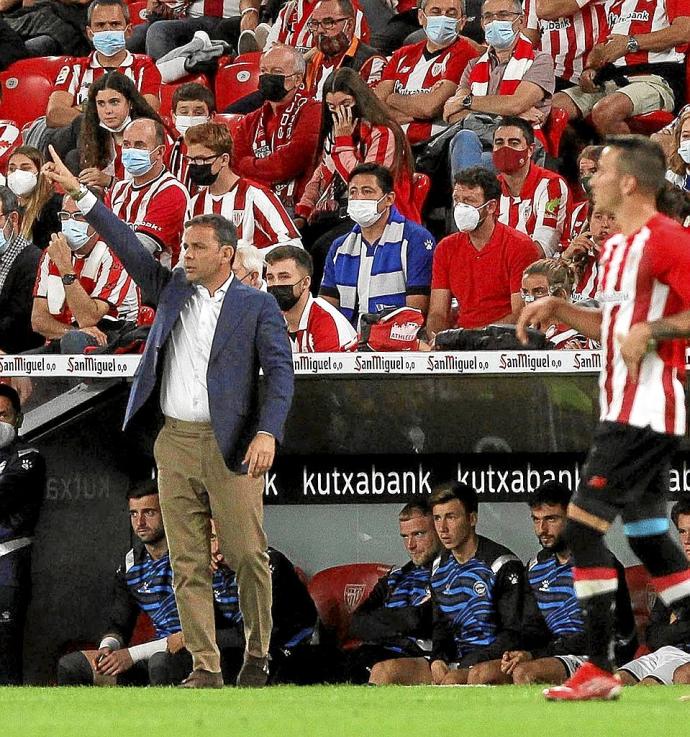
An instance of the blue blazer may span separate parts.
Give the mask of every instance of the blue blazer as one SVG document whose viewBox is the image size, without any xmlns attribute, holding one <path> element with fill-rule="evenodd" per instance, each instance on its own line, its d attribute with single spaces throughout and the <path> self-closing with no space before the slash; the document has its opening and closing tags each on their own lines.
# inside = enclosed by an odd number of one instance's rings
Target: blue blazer
<svg viewBox="0 0 690 737">
<path fill-rule="evenodd" d="M 244 285 L 237 279 L 233 279 L 224 299 L 212 344 L 207 374 L 207 378 L 211 423 L 219 446 L 229 468 L 238 471 L 248 445 L 258 430 L 269 432 L 281 443 L 294 389 L 294 378 L 292 356 L 284 319 L 273 296 Z M 170 271 L 145 250 L 132 229 L 98 201 L 85 218 L 120 259 L 130 275 L 156 306 L 156 316 L 148 337 L 142 359 L 134 378 L 124 421 L 124 428 L 160 386 L 164 352 L 169 337 L 184 305 L 194 290 L 181 267 Z M 259 367 L 264 371 L 264 396 L 259 403 Z"/>
</svg>

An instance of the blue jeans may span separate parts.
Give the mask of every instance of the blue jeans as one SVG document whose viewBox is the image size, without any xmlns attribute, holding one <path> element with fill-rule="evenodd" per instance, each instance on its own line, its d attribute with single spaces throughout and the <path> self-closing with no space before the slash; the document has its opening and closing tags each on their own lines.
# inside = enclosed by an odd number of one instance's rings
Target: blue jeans
<svg viewBox="0 0 690 737">
<path fill-rule="evenodd" d="M 452 180 L 454 180 L 455 174 L 471 166 L 481 166 L 490 171 L 495 172 L 492 157 L 492 151 L 483 151 L 483 146 L 478 136 L 473 131 L 465 130 L 461 130 L 455 136 L 450 143 L 449 152 L 449 158 Z"/>
</svg>

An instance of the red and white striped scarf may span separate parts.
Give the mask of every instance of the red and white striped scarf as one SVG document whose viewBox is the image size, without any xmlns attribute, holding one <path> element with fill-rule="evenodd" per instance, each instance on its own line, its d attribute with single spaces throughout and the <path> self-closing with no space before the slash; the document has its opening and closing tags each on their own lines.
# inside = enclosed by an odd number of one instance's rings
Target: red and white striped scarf
<svg viewBox="0 0 690 737">
<path fill-rule="evenodd" d="M 511 57 L 506 67 L 497 91 L 498 95 L 510 95 L 514 94 L 518 86 L 534 62 L 535 52 L 533 45 L 525 36 L 520 35 Z M 471 93 L 476 96 L 484 96 L 488 94 L 491 69 L 490 49 L 486 51 L 479 59 L 470 73 L 469 80 Z"/>
</svg>

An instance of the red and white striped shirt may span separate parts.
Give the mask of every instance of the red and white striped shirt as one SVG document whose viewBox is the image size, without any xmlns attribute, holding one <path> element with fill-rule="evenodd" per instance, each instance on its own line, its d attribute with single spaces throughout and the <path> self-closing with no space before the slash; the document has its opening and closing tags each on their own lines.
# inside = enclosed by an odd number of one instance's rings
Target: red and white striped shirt
<svg viewBox="0 0 690 737">
<path fill-rule="evenodd" d="M 305 93 L 321 102 L 323 95 L 323 86 L 330 75 L 343 66 L 347 66 L 350 60 L 354 58 L 360 40 L 355 38 L 347 51 L 340 55 L 329 59 L 320 51 L 315 54 L 308 67 L 304 85 Z M 366 59 L 356 71 L 368 86 L 374 87 L 380 82 L 386 63 L 385 57 L 377 54 Z"/>
<path fill-rule="evenodd" d="M 420 93 L 430 93 L 435 84 L 445 79 L 457 85 L 469 61 L 479 55 L 464 37 L 459 37 L 457 41 L 438 53 L 430 54 L 426 49 L 426 40 L 405 46 L 395 52 L 383 71 L 382 80 L 395 81 L 393 92 L 402 95 L 410 95 Z M 446 128 L 445 124 L 435 124 L 430 120 L 417 120 L 403 126 L 411 143 L 424 141 L 434 134 Z"/>
<path fill-rule="evenodd" d="M 268 49 L 275 43 L 290 45 L 305 53 L 315 46 L 315 40 L 313 35 L 306 26 L 319 0 L 312 2 L 306 0 L 290 0 L 282 8 L 268 35 L 264 49 Z M 365 16 L 356 1 L 352 3 L 355 11 L 355 27 L 354 36 L 367 43 L 370 36 L 370 30 Z"/>
<path fill-rule="evenodd" d="M 174 268 L 179 258 L 182 237 L 186 212 L 189 204 L 189 195 L 183 184 L 168 171 L 164 169 L 157 178 L 146 184 L 139 186 L 135 185 L 133 180 L 119 181 L 114 185 L 107 199 L 107 204 L 120 219 L 130 225 L 134 231 L 152 239 L 161 250 L 155 254 L 164 265 Z"/>
<path fill-rule="evenodd" d="M 546 339 L 552 342 L 555 350 L 595 350 L 600 348 L 599 344 L 595 341 L 583 335 L 573 328 L 561 323 L 550 325 L 545 334 Z"/>
<path fill-rule="evenodd" d="M 357 340 L 357 334 L 353 327 L 341 312 L 326 300 L 319 297 L 315 298 L 310 295 L 303 311 L 297 331 L 289 334 L 293 353 L 341 352 L 350 349 Z"/>
<path fill-rule="evenodd" d="M 15 148 L 21 145 L 20 130 L 15 122 L 7 120 L 0 120 L 0 167 L 4 171 L 6 170 L 9 157 Z M 3 185 L 5 180 L 3 175 Z"/>
<path fill-rule="evenodd" d="M 518 196 L 512 196 L 502 173 L 498 175 L 502 191 L 498 221 L 528 235 L 541 246 L 546 256 L 550 257 L 560 250 L 560 244 L 566 223 L 566 215 L 568 210 L 569 190 L 565 180 L 556 173 L 531 163 L 527 177 Z"/>
<path fill-rule="evenodd" d="M 586 4 L 571 16 L 548 20 L 538 18 L 536 12 L 537 0 L 525 0 L 525 13 L 527 17 L 527 29 L 539 31 L 541 38 L 538 48 L 553 57 L 556 77 L 577 84 L 584 68 L 587 55 L 599 40 L 603 31 L 606 27 L 606 0 L 585 0 Z"/>
<path fill-rule="evenodd" d="M 128 52 L 122 64 L 115 69 L 101 67 L 95 51 L 84 59 L 70 59 L 69 63 L 61 68 L 54 84 L 54 91 L 60 91 L 69 92 L 73 97 L 72 106 L 81 106 L 88 98 L 89 87 L 107 72 L 117 71 L 132 80 L 141 94 L 158 96 L 161 83 L 161 76 L 153 60 L 147 56 Z"/>
<path fill-rule="evenodd" d="M 608 24 L 609 29 L 606 35 L 611 34 L 630 36 L 644 35 L 668 28 L 677 17 L 690 16 L 690 0 L 609 0 L 607 7 Z M 614 62 L 615 66 L 625 67 L 638 64 L 659 63 L 684 63 L 686 46 L 682 46 L 659 51 L 641 51 L 627 54 Z"/>
<path fill-rule="evenodd" d="M 618 234 L 606 241 L 601 254 L 598 299 L 602 308 L 601 342 L 606 353 L 599 381 L 600 390 L 601 420 L 624 423 L 637 427 L 649 427 L 655 432 L 681 435 L 685 434 L 685 349 L 687 340 L 661 341 L 657 350 L 646 353 L 641 362 L 638 382 L 631 381 L 620 348 L 619 335 L 626 335 L 632 326 L 640 322 L 653 321 L 690 309 L 690 236 L 677 222 L 657 213 L 640 230 L 629 236 Z"/>
<path fill-rule="evenodd" d="M 231 221 L 237 229 L 238 239 L 244 241 L 244 245 L 253 245 L 266 253 L 277 245 L 291 245 L 302 246 L 299 233 L 287 212 L 278 198 L 271 190 L 243 179 L 239 179 L 229 192 L 219 195 L 213 195 L 207 188 L 201 191 L 191 199 L 186 220 L 198 215 L 215 213 L 221 215 Z"/>
<path fill-rule="evenodd" d="M 138 288 L 117 257 L 104 242 L 98 241 L 90 253 L 86 256 L 72 255 L 73 268 L 80 284 L 91 298 L 102 300 L 108 304 L 107 318 L 136 321 L 139 312 L 140 300 Z M 33 297 L 46 298 L 50 314 L 57 320 L 67 325 L 76 323 L 67 302 L 60 272 L 46 252 L 44 252 L 38 270 L 33 292 Z"/>
<path fill-rule="evenodd" d="M 572 298 L 573 302 L 579 302 L 596 298 L 598 286 L 599 265 L 598 260 L 596 255 L 588 256 L 582 268 L 581 266 L 581 272 L 577 282 L 574 287 Z"/>
<path fill-rule="evenodd" d="M 240 16 L 239 0 L 193 0 L 188 5 L 187 16 L 193 18 L 207 17 L 222 18 L 230 18 Z"/>
</svg>

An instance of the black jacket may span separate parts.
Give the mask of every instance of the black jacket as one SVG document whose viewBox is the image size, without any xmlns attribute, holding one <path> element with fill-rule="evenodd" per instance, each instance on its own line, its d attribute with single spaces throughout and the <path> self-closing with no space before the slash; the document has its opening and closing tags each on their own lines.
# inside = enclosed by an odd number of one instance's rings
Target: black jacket
<svg viewBox="0 0 690 737">
<path fill-rule="evenodd" d="M 35 245 L 27 245 L 17 256 L 8 273 L 0 293 L 0 349 L 7 353 L 17 353 L 38 347 L 44 343 L 43 337 L 34 332 L 31 327 L 31 315 L 33 303 L 33 291 L 41 255 L 41 251 Z"/>
<path fill-rule="evenodd" d="M 646 632 L 646 645 L 653 651 L 665 646 L 673 646 L 690 653 L 690 621 L 674 619 L 672 624 L 671 619 L 673 611 L 671 607 L 666 607 L 658 597 L 652 608 L 650 619 Z"/>
</svg>

